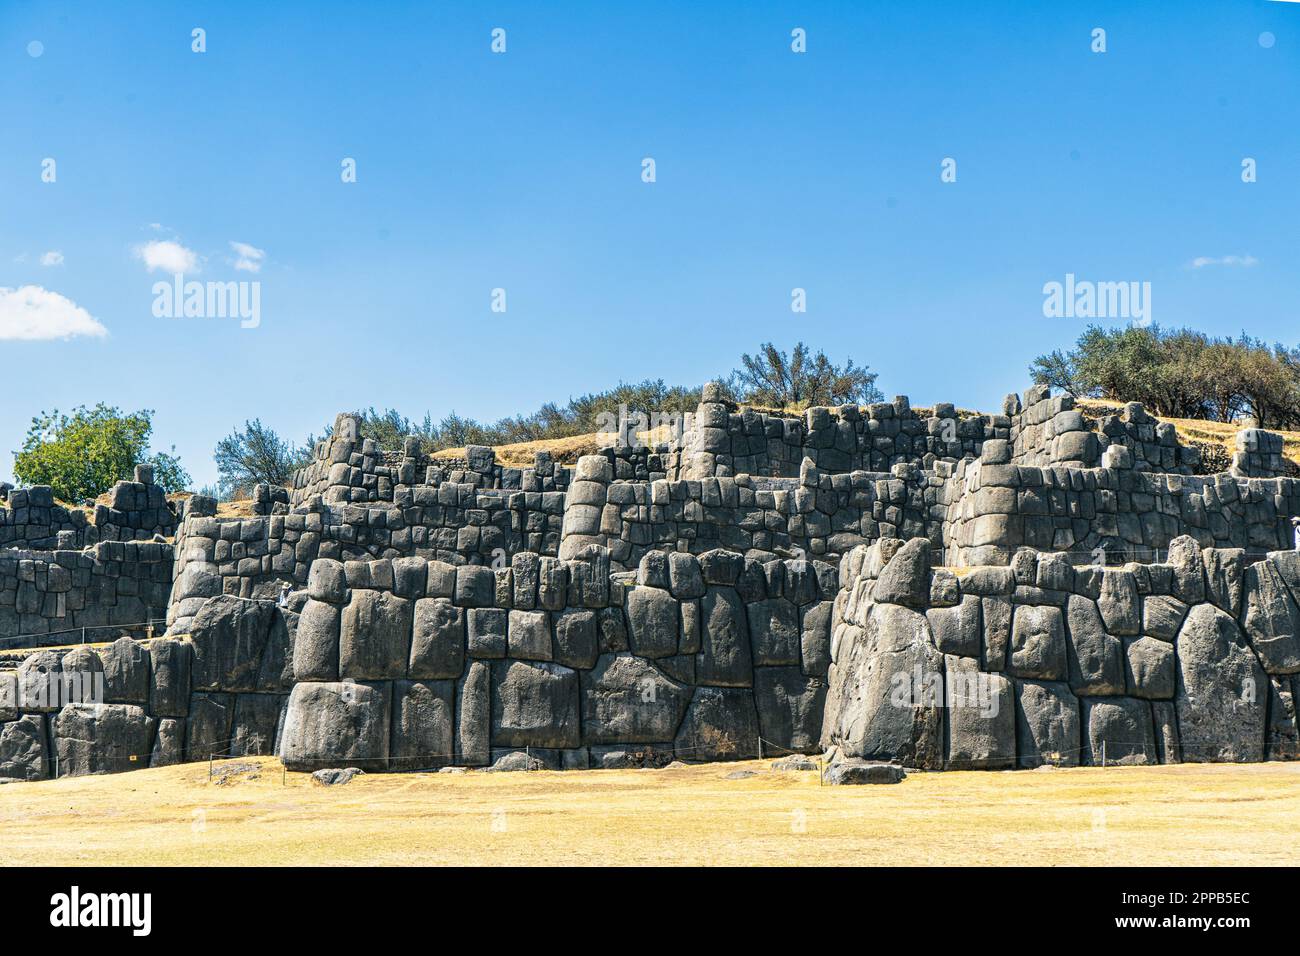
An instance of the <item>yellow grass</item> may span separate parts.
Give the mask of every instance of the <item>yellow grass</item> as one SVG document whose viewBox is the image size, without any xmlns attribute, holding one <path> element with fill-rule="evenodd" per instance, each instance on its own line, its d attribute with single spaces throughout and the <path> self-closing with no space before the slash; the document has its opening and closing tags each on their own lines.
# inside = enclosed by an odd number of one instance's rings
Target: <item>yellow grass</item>
<svg viewBox="0 0 1300 956">
<path fill-rule="evenodd" d="M 1292 865 L 1300 800 L 1300 764 L 1211 765 L 1003 772 L 915 773 L 897 786 L 819 787 L 817 773 L 777 774 L 762 762 L 703 765 L 671 770 L 381 775 L 361 776 L 346 786 L 320 787 L 303 774 L 289 773 L 284 787 L 277 760 L 251 757 L 259 776 L 236 776 L 223 785 L 209 784 L 207 764 L 0 786 L 0 865 L 65 864 L 199 865 L 496 864 L 610 865 L 827 864 Z M 738 768 L 760 771 L 748 779 L 725 779 Z"/>
<path fill-rule="evenodd" d="M 1242 426 L 1237 423 L 1216 422 L 1197 419 L 1186 419 L 1161 417 L 1160 420 L 1174 424 L 1182 441 L 1192 440 L 1221 445 L 1230 455 L 1236 450 L 1235 437 Z M 1081 410 L 1095 417 L 1112 414 L 1122 409 L 1124 403 L 1106 399 L 1086 399 L 1078 403 Z M 1288 431 L 1269 429 L 1282 435 L 1284 444 L 1283 453 L 1289 459 L 1300 465 L 1300 431 Z"/>
</svg>

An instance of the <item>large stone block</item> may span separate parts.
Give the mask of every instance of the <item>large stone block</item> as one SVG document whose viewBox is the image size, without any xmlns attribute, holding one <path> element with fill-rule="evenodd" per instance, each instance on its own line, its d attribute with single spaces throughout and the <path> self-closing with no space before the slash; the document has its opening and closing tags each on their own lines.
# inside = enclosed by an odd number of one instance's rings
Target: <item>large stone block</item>
<svg viewBox="0 0 1300 956">
<path fill-rule="evenodd" d="M 1300 672 L 1300 613 L 1272 558 L 1248 566 L 1245 573 L 1245 606 L 1244 627 L 1246 636 L 1257 654 L 1266 672 L 1276 675 Z"/>
<path fill-rule="evenodd" d="M 455 763 L 467 766 L 486 766 L 490 761 L 491 695 L 491 674 L 490 665 L 481 661 L 472 661 L 457 686 L 455 753 Z"/>
<path fill-rule="evenodd" d="M 343 611 L 340 631 L 339 664 L 340 677 L 357 680 L 380 680 L 405 676 L 408 664 L 412 631 L 412 603 L 388 592 L 354 588 L 351 600 Z"/>
<path fill-rule="evenodd" d="M 222 595 L 208 600 L 195 616 L 190 632 L 193 649 L 192 679 L 195 690 L 252 691 L 257 690 L 257 682 L 276 610 L 275 603 L 268 601 L 250 601 L 227 595 Z"/>
<path fill-rule="evenodd" d="M 449 680 L 429 681 L 398 680 L 393 683 L 390 749 L 391 768 L 395 770 L 431 769 L 450 765 L 454 762 L 455 740 L 454 711 L 455 682 Z"/>
<path fill-rule="evenodd" d="M 702 650 L 696 658 L 698 683 L 705 685 L 743 687 L 752 686 L 753 657 L 745 607 L 733 587 L 710 586 L 701 600 L 702 634 Z"/>
<path fill-rule="evenodd" d="M 460 676 L 464 668 L 466 645 L 464 610 L 455 607 L 448 598 L 421 598 L 414 603 L 411 651 L 408 672 L 412 678 L 421 679 L 455 678 Z"/>
<path fill-rule="evenodd" d="M 103 673 L 105 701 L 109 703 L 125 703 L 143 705 L 148 703 L 150 686 L 150 652 L 147 646 L 127 637 L 122 637 L 107 647 L 100 649 L 99 654 L 103 667 Z"/>
<path fill-rule="evenodd" d="M 591 609 L 571 608 L 554 615 L 554 644 L 551 659 L 564 666 L 582 670 L 590 669 L 597 662 L 598 650 L 597 613 Z"/>
<path fill-rule="evenodd" d="M 1124 650 L 1120 639 L 1107 634 L 1096 603 L 1088 598 L 1072 594 L 1068 600 L 1067 616 L 1069 637 L 1067 648 L 1070 686 L 1075 695 L 1122 695 L 1125 691 Z"/>
<path fill-rule="evenodd" d="M 27 781 L 44 779 L 50 776 L 49 756 L 44 715 L 36 713 L 29 713 L 19 718 L 0 725 L 0 780 L 22 780 Z"/>
<path fill-rule="evenodd" d="M 291 692 L 281 740 L 281 759 L 289 769 L 312 771 L 329 767 L 353 767 L 376 771 L 388 769 L 390 730 L 390 684 L 344 681 L 340 682 L 299 682 Z"/>
<path fill-rule="evenodd" d="M 508 656 L 517 659 L 526 660 L 549 661 L 553 659 L 553 653 L 550 612 L 542 611 L 510 610 L 508 614 Z"/>
<path fill-rule="evenodd" d="M 505 609 L 489 608 L 472 608 L 467 612 L 468 628 L 468 652 L 471 658 L 500 659 L 507 655 L 508 645 L 508 613 Z"/>
<path fill-rule="evenodd" d="M 980 671 L 975 659 L 947 654 L 945 658 L 945 694 L 947 706 L 946 765 L 948 769 L 1012 769 L 1016 762 L 1016 711 L 1013 687 L 1009 679 L 999 674 Z"/>
<path fill-rule="evenodd" d="M 213 756 L 220 757 L 228 755 L 230 751 L 235 704 L 235 696 L 227 693 L 196 693 L 191 696 L 186 729 L 186 747 L 187 759 L 193 761 L 205 760 Z"/>
<path fill-rule="evenodd" d="M 169 638 L 159 638 L 149 644 L 150 668 L 149 709 L 151 714 L 157 717 L 184 717 L 188 712 L 191 687 L 191 662 L 192 646 L 187 642 Z"/>
<path fill-rule="evenodd" d="M 930 590 L 930 541 L 924 538 L 913 538 L 905 543 L 892 558 L 881 573 L 874 588 L 874 599 L 879 602 L 899 604 L 914 608 L 925 608 L 928 603 Z"/>
<path fill-rule="evenodd" d="M 306 602 L 298 619 L 293 654 L 293 673 L 297 681 L 327 681 L 337 679 L 338 675 L 341 616 L 340 607 L 313 599 Z"/>
<path fill-rule="evenodd" d="M 1158 763 L 1158 756 L 1150 705 L 1147 701 L 1124 697 L 1106 698 L 1083 697 L 1081 701 L 1086 732 L 1084 738 L 1084 764 L 1092 766 L 1111 765 L 1144 765 Z"/>
<path fill-rule="evenodd" d="M 628 623 L 631 650 L 636 655 L 653 659 L 675 655 L 678 649 L 680 616 L 679 605 L 668 591 L 652 587 L 635 587 L 627 590 L 625 600 L 625 610 Z"/>
<path fill-rule="evenodd" d="M 697 687 L 693 698 L 674 743 L 678 759 L 689 761 L 710 761 L 752 759 L 759 755 L 759 725 L 753 696 L 748 689 Z"/>
<path fill-rule="evenodd" d="M 1071 767 L 1079 765 L 1081 752 L 1080 713 L 1078 700 L 1064 683 L 1017 680 L 1015 684 L 1017 732 L 1017 766 L 1031 768 L 1047 764 Z"/>
<path fill-rule="evenodd" d="M 746 605 L 754 662 L 756 666 L 797 665 L 800 660 L 800 636 L 797 607 L 784 597 L 772 597 Z"/>
<path fill-rule="evenodd" d="M 583 743 L 587 745 L 650 743 L 671 740 L 675 735 L 692 696 L 690 688 L 670 678 L 647 660 L 626 654 L 601 656 L 593 669 L 581 675 Z"/>
<path fill-rule="evenodd" d="M 804 672 L 809 676 L 826 677 L 830 663 L 830 629 L 834 606 L 833 601 L 821 601 L 801 609 L 801 664 Z"/>
<path fill-rule="evenodd" d="M 1235 621 L 1209 603 L 1191 608 L 1176 641 L 1178 666 L 1175 702 L 1183 759 L 1189 762 L 1247 762 L 1263 760 L 1266 726 L 1267 676 L 1244 641 Z"/>
<path fill-rule="evenodd" d="M 491 697 L 492 723 L 492 746 L 511 747 L 573 748 L 580 746 L 579 685 L 577 671 L 556 664 L 506 661 L 493 663 Z"/>
<path fill-rule="evenodd" d="M 52 735 L 59 776 L 113 773 L 148 767 L 152 745 L 153 721 L 140 706 L 121 704 L 93 704 L 80 703 L 65 705 L 52 719 Z"/>
<path fill-rule="evenodd" d="M 761 734 L 765 741 L 763 753 L 779 756 L 786 752 L 812 753 L 818 749 L 824 716 L 826 681 L 820 677 L 806 675 L 799 666 L 784 667 L 756 667 L 754 671 L 754 697 Z"/>
<path fill-rule="evenodd" d="M 925 612 L 938 649 L 943 653 L 978 658 L 981 652 L 981 598 L 969 594 L 957 606 L 932 608 Z"/>
<path fill-rule="evenodd" d="M 165 717 L 158 720 L 153 744 L 148 764 L 152 768 L 176 765 L 184 761 L 185 730 L 185 719 Z"/>
<path fill-rule="evenodd" d="M 1174 648 L 1172 644 L 1152 637 L 1126 638 L 1125 659 L 1126 691 L 1130 696 L 1145 699 L 1172 699 L 1175 691 L 1176 667 Z"/>
<path fill-rule="evenodd" d="M 1016 677 L 1049 681 L 1066 679 L 1068 672 L 1068 663 L 1065 631 L 1061 609 L 1051 606 L 1018 605 L 1014 610 L 1007 672 Z"/>
</svg>

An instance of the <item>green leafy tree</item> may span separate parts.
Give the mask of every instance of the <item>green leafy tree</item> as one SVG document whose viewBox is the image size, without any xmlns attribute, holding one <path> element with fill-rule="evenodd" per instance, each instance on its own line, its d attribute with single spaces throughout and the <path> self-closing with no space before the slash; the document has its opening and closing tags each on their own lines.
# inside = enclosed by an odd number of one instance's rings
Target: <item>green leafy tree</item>
<svg viewBox="0 0 1300 956">
<path fill-rule="evenodd" d="M 789 356 L 769 342 L 762 344 L 756 355 L 742 354 L 742 367 L 733 372 L 729 385 L 741 401 L 778 408 L 804 408 L 821 405 L 863 404 L 880 401 L 883 396 L 875 384 L 877 374 L 856 365 L 850 357 L 843 366 L 836 365 L 820 350 L 814 354 L 800 341 Z"/>
<path fill-rule="evenodd" d="M 273 429 L 254 419 L 219 441 L 213 454 L 218 472 L 218 487 L 222 498 L 231 498 L 251 490 L 252 486 L 259 483 L 284 486 L 290 482 L 294 471 L 310 461 L 311 447 L 299 448 L 280 438 Z"/>
<path fill-rule="evenodd" d="M 15 453 L 14 475 L 24 485 L 48 484 L 57 498 L 66 501 L 78 501 L 99 496 L 111 488 L 118 480 L 131 480 L 136 464 L 154 465 L 155 481 L 167 492 L 183 490 L 191 481 L 174 452 L 149 454 L 153 411 L 147 409 L 125 414 L 118 408 L 99 403 L 91 409 L 80 405 L 70 415 L 43 411 L 33 419 L 21 451 Z"/>
</svg>

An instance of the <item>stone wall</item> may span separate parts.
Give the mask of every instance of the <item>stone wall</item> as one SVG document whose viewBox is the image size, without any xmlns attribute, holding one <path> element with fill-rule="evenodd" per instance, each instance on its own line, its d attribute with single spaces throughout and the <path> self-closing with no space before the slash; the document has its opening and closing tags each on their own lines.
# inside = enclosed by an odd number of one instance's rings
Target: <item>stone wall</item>
<svg viewBox="0 0 1300 956">
<path fill-rule="evenodd" d="M 0 671 L 0 780 L 36 780 L 52 777 L 116 772 L 205 760 L 210 757 L 274 753 L 292 680 L 292 643 L 298 615 L 278 609 L 273 602 L 251 602 L 225 596 L 208 601 L 198 615 L 189 639 L 158 638 L 146 643 L 124 637 L 107 646 L 42 651 L 28 657 L 17 670 Z"/>
<path fill-rule="evenodd" d="M 1247 547 L 1258 554 L 1292 545 L 1291 517 L 1300 513 L 1300 481 L 1290 478 L 1245 479 L 1229 475 L 1191 476 L 1126 468 L 1082 468 L 1016 465 L 1011 448 L 1001 441 L 987 441 L 979 459 L 957 464 L 948 501 L 948 516 L 942 532 L 947 565 L 1005 564 L 1020 546 L 1077 554 L 1079 561 L 1094 560 L 1099 552 L 1150 561 L 1178 535 L 1189 534 L 1205 547 Z"/>
<path fill-rule="evenodd" d="M 834 605 L 832 652 L 822 743 L 846 757 L 890 760 L 929 769 L 1097 765 L 1103 763 L 1245 762 L 1300 757 L 1294 700 L 1300 685 L 1300 614 L 1300 553 L 1278 553 L 1249 566 L 1240 550 L 1201 549 L 1190 537 L 1173 541 L 1168 564 L 1073 568 L 1062 556 L 1021 550 L 1012 566 L 980 567 L 959 575 L 942 569 L 932 571 L 921 542 L 886 542 L 853 551 L 841 568 L 844 585 Z"/>
<path fill-rule="evenodd" d="M 294 646 L 294 679 L 280 753 L 288 767 L 356 766 L 379 770 L 515 764 L 521 760 L 556 769 L 658 764 L 674 760 L 724 760 L 817 749 L 836 573 L 828 564 L 800 561 L 751 562 L 732 552 L 647 554 L 636 572 L 609 575 L 609 554 L 600 550 L 570 562 L 523 552 L 501 570 L 415 559 L 342 563 L 322 558 L 313 564 Z"/>
<path fill-rule="evenodd" d="M 89 518 L 85 510 L 66 507 L 57 503 L 49 486 L 40 485 L 8 491 L 8 508 L 0 507 L 0 548 L 24 548 L 34 550 L 67 550 L 87 547 L 102 541 L 152 540 L 156 535 L 168 536 L 173 535 L 177 521 L 174 506 L 168 502 L 161 488 L 153 483 L 152 466 L 136 466 L 136 481 L 118 481 L 110 491 L 108 504 L 96 504 Z"/>
</svg>

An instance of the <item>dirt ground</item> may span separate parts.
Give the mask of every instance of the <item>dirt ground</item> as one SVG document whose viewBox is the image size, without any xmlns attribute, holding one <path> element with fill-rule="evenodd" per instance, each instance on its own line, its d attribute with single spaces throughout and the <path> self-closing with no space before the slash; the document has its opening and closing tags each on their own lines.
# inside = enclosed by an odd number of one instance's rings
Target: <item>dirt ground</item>
<svg viewBox="0 0 1300 956">
<path fill-rule="evenodd" d="M 98 864 L 175 865 L 523 864 L 584 865 L 899 865 L 1039 864 L 1050 865 L 1294 865 L 1300 801 L 1300 764 L 1208 765 L 1001 772 L 916 773 L 895 786 L 821 787 L 818 772 L 776 773 L 767 761 L 628 771 L 366 775 L 337 788 L 316 785 L 307 774 L 285 773 L 273 757 L 220 762 L 213 781 L 205 764 L 0 786 L 0 864 L 5 866 Z"/>
</svg>

